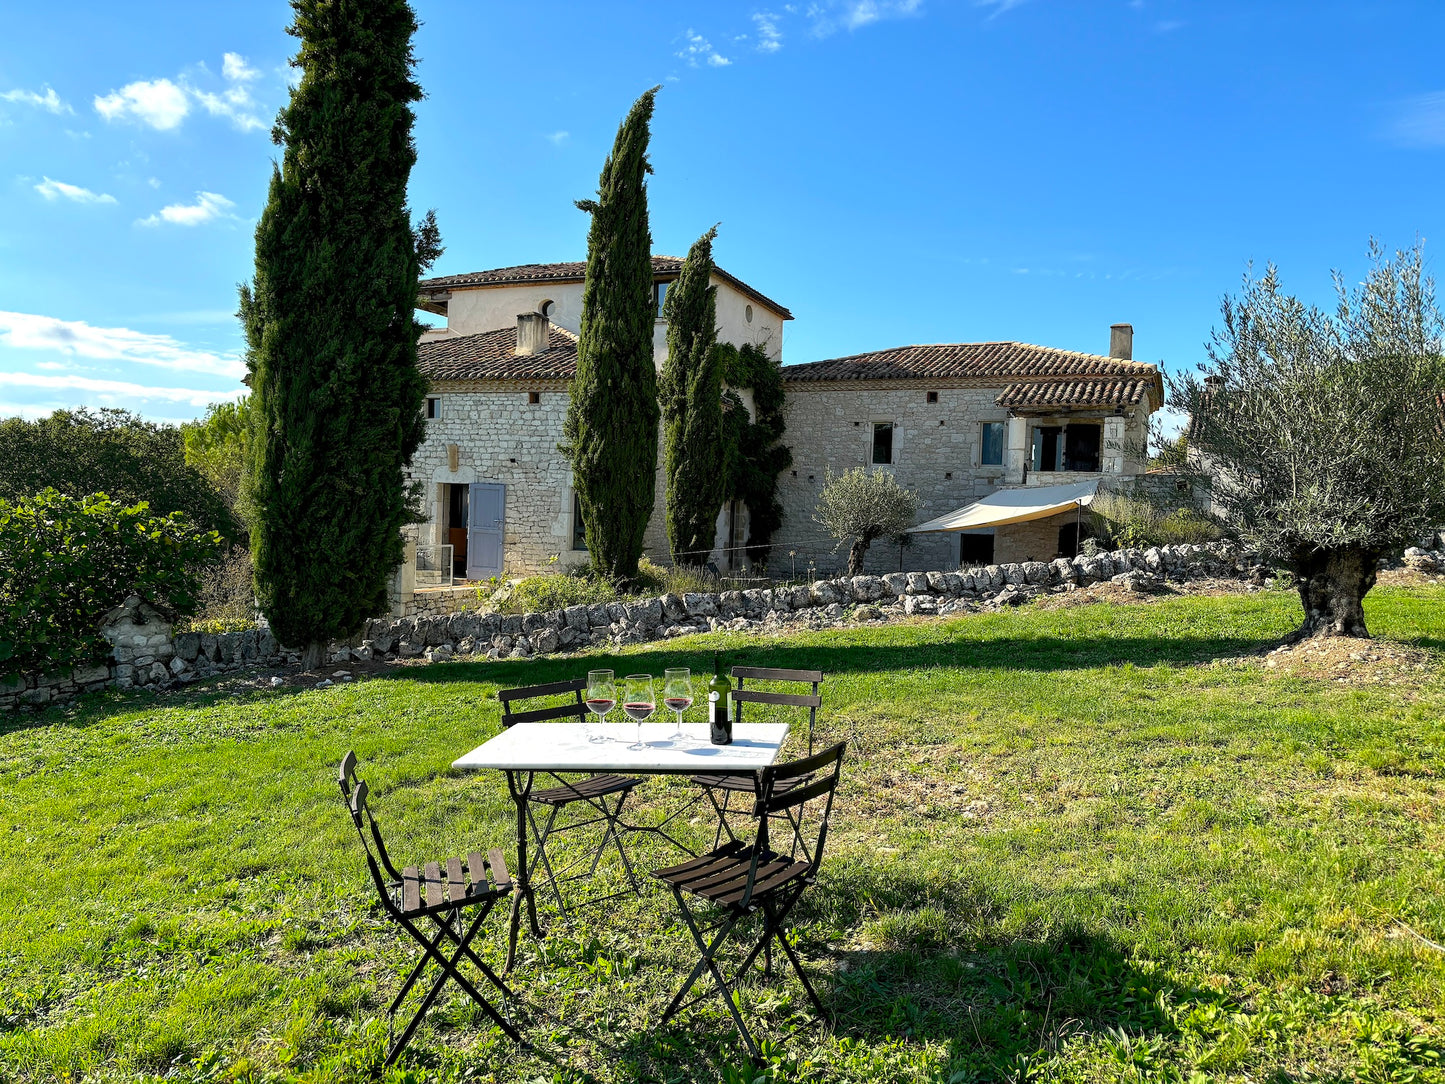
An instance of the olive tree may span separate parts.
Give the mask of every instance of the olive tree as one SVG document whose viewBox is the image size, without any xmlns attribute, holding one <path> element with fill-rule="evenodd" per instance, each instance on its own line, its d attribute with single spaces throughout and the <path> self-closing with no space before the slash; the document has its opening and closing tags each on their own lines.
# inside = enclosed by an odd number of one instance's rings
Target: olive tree
<svg viewBox="0 0 1445 1084">
<path fill-rule="evenodd" d="M 1171 404 L 1191 414 L 1190 461 L 1209 476 L 1216 515 L 1233 535 L 1294 571 L 1305 616 L 1293 639 L 1317 635 L 1368 636 L 1362 601 L 1375 582 L 1379 559 L 1408 545 L 1445 520 L 1445 369 L 1441 356 L 1442 325 L 1419 245 L 1390 257 L 1372 241 L 1370 269 L 1362 282 L 1350 287 L 1335 273 L 1336 307 L 1329 313 L 1283 292 L 1274 265 L 1257 279 L 1247 272 L 1241 293 L 1222 302 L 1222 323 L 1207 346 L 1208 362 L 1171 386 Z"/>
<path fill-rule="evenodd" d="M 869 473 L 864 467 L 856 467 L 836 476 L 828 474 L 813 519 L 838 540 L 838 547 L 850 541 L 848 576 L 861 575 L 865 555 L 871 544 L 880 537 L 898 537 L 911 526 L 916 515 L 918 502 L 915 494 L 899 485 L 892 474 L 878 467 Z"/>
</svg>

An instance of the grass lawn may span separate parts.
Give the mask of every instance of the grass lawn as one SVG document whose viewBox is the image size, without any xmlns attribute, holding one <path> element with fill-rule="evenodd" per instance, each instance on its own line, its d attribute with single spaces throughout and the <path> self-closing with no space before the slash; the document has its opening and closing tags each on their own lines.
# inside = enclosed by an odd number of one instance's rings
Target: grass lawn
<svg viewBox="0 0 1445 1084">
<path fill-rule="evenodd" d="M 1349 685 L 1228 661 L 1274 641 L 1298 622 L 1298 602 L 1284 592 L 1016 612 L 770 639 L 715 635 L 625 651 L 615 669 L 707 668 L 714 647 L 732 662 L 821 668 L 828 673 L 820 736 L 851 741 L 822 881 L 800 906 L 799 945 L 837 1019 L 831 1031 L 809 1026 L 800 986 L 749 984 L 744 999 L 770 1045 L 772 1079 L 822 1081 L 1445 1080 L 1445 958 L 1399 926 L 1445 942 L 1445 836 L 1440 817 L 1445 748 L 1445 589 L 1400 586 L 1372 591 L 1366 607 L 1375 634 L 1429 649 L 1429 667 L 1379 685 Z M 378 910 L 334 781 L 339 756 L 355 747 L 395 856 L 420 860 L 508 842 L 513 824 L 501 777 L 453 775 L 448 763 L 498 730 L 497 686 L 561 679 L 605 660 L 584 659 L 445 664 L 329 689 L 110 695 L 0 724 L 0 1079 L 359 1080 L 373 1077 L 386 1034 L 380 1016 L 412 953 Z M 648 1030 L 695 956 L 668 896 L 654 889 L 524 945 L 515 980 L 532 1049 L 519 1052 L 459 997 L 443 998 L 403 1060 L 402 1079 L 533 1081 L 751 1081 L 725 1009 L 710 998 L 660 1034 Z M 680 795 L 680 782 L 648 781 L 638 807 L 662 809 Z M 484 952 L 499 960 L 502 922 L 493 918 Z M 642 847 L 644 868 L 672 860 Z"/>
</svg>

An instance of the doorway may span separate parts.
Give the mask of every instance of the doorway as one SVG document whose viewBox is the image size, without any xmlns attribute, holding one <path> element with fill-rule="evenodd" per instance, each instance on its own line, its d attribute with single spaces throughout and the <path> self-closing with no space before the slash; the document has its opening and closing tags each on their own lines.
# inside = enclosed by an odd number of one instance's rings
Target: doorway
<svg viewBox="0 0 1445 1084">
<path fill-rule="evenodd" d="M 502 575 L 504 559 L 505 485 L 498 483 L 473 483 L 468 486 L 467 554 L 466 579 L 483 580 Z"/>
<path fill-rule="evenodd" d="M 447 541 L 453 548 L 453 576 L 458 579 L 465 578 L 467 569 L 467 544 L 469 513 L 469 488 L 467 484 L 446 484 L 446 517 L 445 524 Z"/>
</svg>

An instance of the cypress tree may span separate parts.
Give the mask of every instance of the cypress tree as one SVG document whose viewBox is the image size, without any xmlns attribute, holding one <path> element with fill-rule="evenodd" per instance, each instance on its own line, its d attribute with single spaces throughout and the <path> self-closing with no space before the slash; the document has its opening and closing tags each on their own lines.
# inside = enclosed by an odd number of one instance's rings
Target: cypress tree
<svg viewBox="0 0 1445 1084">
<path fill-rule="evenodd" d="M 711 249 L 717 230 L 715 226 L 693 244 L 665 301 L 668 353 L 661 379 L 661 403 L 666 481 L 666 525 L 672 557 L 677 564 L 699 566 L 704 564 L 715 540 L 717 515 L 724 499 L 727 482 L 723 433 L 722 362 L 716 350 L 716 288 L 710 284 L 713 267 Z"/>
<path fill-rule="evenodd" d="M 619 584 L 635 579 L 655 495 L 659 412 L 652 344 L 654 320 L 653 283 L 645 178 L 652 170 L 646 156 L 656 87 L 639 97 L 620 127 L 613 148 L 602 169 L 596 200 L 578 200 L 577 207 L 591 214 L 576 375 L 572 383 L 561 451 L 571 463 L 593 568 Z"/>
<path fill-rule="evenodd" d="M 280 641 L 305 647 L 305 665 L 318 665 L 327 640 L 353 635 L 367 618 L 386 612 L 390 580 L 404 555 L 402 527 L 413 518 L 402 472 L 423 436 L 424 381 L 417 369 L 418 325 L 413 316 L 420 268 L 405 193 L 415 157 L 412 104 L 423 95 L 413 78 L 415 14 L 406 0 L 292 0 L 300 79 L 272 132 L 285 155 L 271 177 L 268 201 L 257 227 L 254 280 L 240 291 L 253 393 L 253 417 L 246 485 L 254 516 L 251 538 L 257 600 Z"/>
</svg>

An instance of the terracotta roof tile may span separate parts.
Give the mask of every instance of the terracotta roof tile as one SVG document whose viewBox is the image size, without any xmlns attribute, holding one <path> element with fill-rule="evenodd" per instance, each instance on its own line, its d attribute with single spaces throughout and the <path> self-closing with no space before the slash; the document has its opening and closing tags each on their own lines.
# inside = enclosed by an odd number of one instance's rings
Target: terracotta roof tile
<svg viewBox="0 0 1445 1084">
<path fill-rule="evenodd" d="M 584 261 L 557 263 L 521 265 L 422 280 L 419 284 L 421 292 L 441 291 L 457 287 L 506 285 L 554 282 L 579 282 L 584 279 L 586 265 Z M 787 321 L 794 318 L 788 309 L 719 267 L 714 266 L 716 275 L 747 296 L 778 313 Z M 654 255 L 652 259 L 654 275 L 663 278 L 679 274 L 683 261 L 680 257 Z"/>
<path fill-rule="evenodd" d="M 551 325 L 549 347 L 543 353 L 526 357 L 516 355 L 517 331 L 515 326 L 494 331 L 433 339 L 418 344 L 419 370 L 431 381 L 531 379 L 547 380 L 570 379 L 575 375 L 577 360 L 577 338 L 564 329 Z"/>
<path fill-rule="evenodd" d="M 1008 407 L 1068 406 L 1073 407 L 1118 407 L 1134 405 L 1149 397 L 1154 387 L 1154 381 L 1150 379 L 1120 378 L 1087 378 L 1082 380 L 1031 381 L 1010 383 L 996 399 L 997 405 Z"/>
<path fill-rule="evenodd" d="M 997 403 L 1008 406 L 1116 406 L 1137 403 L 1147 396 L 1156 409 L 1161 403 L 1161 382 L 1157 368 L 1150 364 L 1010 341 L 906 346 L 846 357 L 783 367 L 782 373 L 786 383 L 898 380 L 951 380 L 984 386 L 1004 384 Z"/>
</svg>

